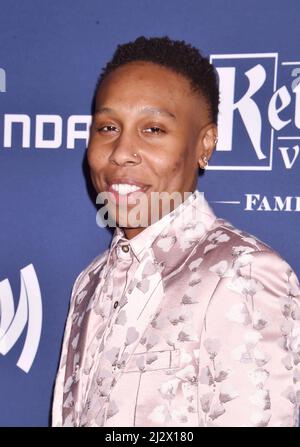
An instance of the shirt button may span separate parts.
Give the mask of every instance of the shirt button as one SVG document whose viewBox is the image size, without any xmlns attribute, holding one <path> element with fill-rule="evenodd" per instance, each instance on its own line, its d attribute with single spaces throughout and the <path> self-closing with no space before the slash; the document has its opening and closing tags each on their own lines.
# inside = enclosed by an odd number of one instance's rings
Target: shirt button
<svg viewBox="0 0 300 447">
<path fill-rule="evenodd" d="M 123 252 L 127 253 L 129 250 L 129 246 L 127 245 L 123 245 L 122 248 Z"/>
<path fill-rule="evenodd" d="M 115 301 L 114 306 L 115 310 L 116 309 L 118 305 L 118 301 Z"/>
</svg>

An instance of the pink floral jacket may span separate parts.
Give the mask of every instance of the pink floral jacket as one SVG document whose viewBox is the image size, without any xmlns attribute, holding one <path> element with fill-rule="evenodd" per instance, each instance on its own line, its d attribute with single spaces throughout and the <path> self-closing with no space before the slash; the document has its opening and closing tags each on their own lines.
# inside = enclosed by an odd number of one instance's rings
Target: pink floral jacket
<svg viewBox="0 0 300 447">
<path fill-rule="evenodd" d="M 267 246 L 253 237 L 238 230 L 225 221 L 216 217 L 198 191 L 194 199 L 185 210 L 185 224 L 176 217 L 145 251 L 134 276 L 127 288 L 124 300 L 109 321 L 97 310 L 99 293 L 104 284 L 108 250 L 92 262 L 79 276 L 74 285 L 55 388 L 52 426 L 177 426 L 297 426 L 300 397 L 300 288 L 296 277 L 289 265 Z M 90 387 L 85 399 L 81 399 L 81 376 L 90 372 L 85 354 L 90 317 L 97 318 L 96 344 L 91 358 L 97 379 Z M 192 211 L 201 206 L 201 217 L 195 220 Z M 127 312 L 128 302 L 136 302 L 135 311 Z"/>
</svg>

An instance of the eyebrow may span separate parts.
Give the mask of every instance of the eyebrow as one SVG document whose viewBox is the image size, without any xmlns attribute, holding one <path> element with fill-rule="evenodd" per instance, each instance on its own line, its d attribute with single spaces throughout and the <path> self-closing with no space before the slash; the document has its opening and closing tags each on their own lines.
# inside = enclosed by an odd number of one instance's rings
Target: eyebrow
<svg viewBox="0 0 300 447">
<path fill-rule="evenodd" d="M 176 120 L 176 116 L 172 113 L 166 109 L 162 108 L 148 107 L 144 107 L 144 108 L 140 110 L 140 114 L 146 113 L 154 115 L 159 115 L 166 116 L 175 120 Z M 95 114 L 101 114 L 110 113 L 114 114 L 115 110 L 109 107 L 100 107 L 95 110 Z"/>
</svg>

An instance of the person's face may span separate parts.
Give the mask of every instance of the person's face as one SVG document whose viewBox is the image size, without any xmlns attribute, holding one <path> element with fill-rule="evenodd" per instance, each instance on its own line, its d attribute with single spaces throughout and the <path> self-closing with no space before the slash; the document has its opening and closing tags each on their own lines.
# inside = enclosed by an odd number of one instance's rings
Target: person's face
<svg viewBox="0 0 300 447">
<path fill-rule="evenodd" d="M 126 64 L 113 71 L 105 78 L 96 95 L 95 107 L 87 155 L 93 184 L 97 192 L 111 191 L 114 195 L 117 203 L 117 225 L 125 199 L 128 211 L 134 206 L 141 191 L 148 195 L 148 211 L 150 217 L 151 192 L 178 192 L 183 196 L 183 192 L 193 192 L 197 185 L 198 164 L 203 155 L 209 158 L 214 147 L 214 140 L 216 136 L 216 126 L 210 122 L 207 104 L 198 93 L 193 92 L 187 79 L 169 69 L 153 63 L 140 61 Z M 141 188 L 140 192 L 131 192 L 124 187 L 113 186 L 123 183 L 135 185 Z M 142 228 L 130 229 L 126 228 L 125 233 L 129 239 L 142 230 Z M 131 196 L 131 205 L 127 202 Z M 159 218 L 162 213 L 161 208 Z"/>
</svg>

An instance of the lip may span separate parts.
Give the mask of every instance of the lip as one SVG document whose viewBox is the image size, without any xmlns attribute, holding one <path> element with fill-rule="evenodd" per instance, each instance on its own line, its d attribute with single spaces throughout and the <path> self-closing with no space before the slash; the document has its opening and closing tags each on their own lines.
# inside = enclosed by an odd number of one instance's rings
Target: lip
<svg viewBox="0 0 300 447">
<path fill-rule="evenodd" d="M 126 177 L 114 177 L 110 179 L 107 182 L 108 187 L 111 187 L 112 184 L 125 184 L 134 185 L 142 188 L 146 188 L 151 186 L 139 181 L 132 178 Z"/>
<path fill-rule="evenodd" d="M 126 177 L 114 177 L 114 178 L 107 180 L 107 191 L 113 194 L 117 203 L 123 203 L 128 200 L 132 203 L 136 202 L 135 201 L 141 193 L 145 193 L 150 187 L 151 186 L 139 181 L 132 178 Z M 125 195 L 121 195 L 116 191 L 111 188 L 112 184 L 124 184 L 133 185 L 141 188 L 140 190 L 131 192 Z"/>
</svg>

